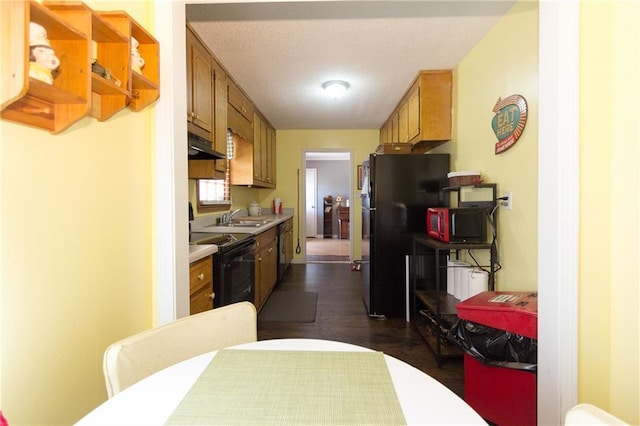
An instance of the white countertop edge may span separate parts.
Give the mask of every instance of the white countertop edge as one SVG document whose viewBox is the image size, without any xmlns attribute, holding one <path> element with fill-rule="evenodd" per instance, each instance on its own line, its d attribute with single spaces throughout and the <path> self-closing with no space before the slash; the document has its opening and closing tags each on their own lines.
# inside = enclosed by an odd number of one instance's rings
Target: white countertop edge
<svg viewBox="0 0 640 426">
<path fill-rule="evenodd" d="M 216 253 L 218 251 L 218 247 L 215 245 L 189 245 L 189 263 L 192 263 L 212 254 Z"/>
</svg>

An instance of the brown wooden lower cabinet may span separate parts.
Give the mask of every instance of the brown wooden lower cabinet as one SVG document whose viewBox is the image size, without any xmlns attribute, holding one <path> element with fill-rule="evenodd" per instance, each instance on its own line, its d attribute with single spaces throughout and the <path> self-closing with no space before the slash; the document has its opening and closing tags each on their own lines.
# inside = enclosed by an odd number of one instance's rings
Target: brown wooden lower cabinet
<svg viewBox="0 0 640 426">
<path fill-rule="evenodd" d="M 269 296 L 276 284 L 278 263 L 277 254 L 277 229 L 274 227 L 256 236 L 256 243 L 255 274 L 255 306 L 260 309 Z"/>
<path fill-rule="evenodd" d="M 212 256 L 208 256 L 193 263 L 190 266 L 190 315 L 213 309 L 214 305 L 213 282 L 213 267 Z"/>
</svg>

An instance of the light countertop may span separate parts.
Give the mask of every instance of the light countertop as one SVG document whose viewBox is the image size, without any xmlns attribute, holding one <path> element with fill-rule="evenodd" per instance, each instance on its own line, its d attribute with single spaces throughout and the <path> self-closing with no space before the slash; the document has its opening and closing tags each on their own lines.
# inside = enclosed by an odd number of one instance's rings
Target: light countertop
<svg viewBox="0 0 640 426">
<path fill-rule="evenodd" d="M 217 252 L 219 248 L 215 245 L 189 245 L 189 263 L 192 263 L 205 257 L 213 254 Z"/>
<path fill-rule="evenodd" d="M 260 226 L 220 226 L 211 224 L 199 227 L 193 227 L 191 232 L 216 233 L 246 233 L 256 235 L 261 233 L 284 222 L 289 219 L 293 218 L 293 214 L 284 213 L 278 215 L 274 214 L 270 215 L 263 215 L 268 222 Z M 242 219 L 244 216 L 234 216 L 235 219 Z"/>
<path fill-rule="evenodd" d="M 192 232 L 213 233 L 242 233 L 256 235 L 266 231 L 289 219 L 293 218 L 293 214 L 287 213 L 276 215 L 263 215 L 268 222 L 260 226 L 247 227 L 245 226 L 219 226 L 215 225 L 193 226 Z M 192 263 L 218 251 L 218 246 L 206 244 L 204 245 L 189 245 L 189 262 Z M 235 216 L 236 219 L 242 219 L 243 216 Z"/>
</svg>

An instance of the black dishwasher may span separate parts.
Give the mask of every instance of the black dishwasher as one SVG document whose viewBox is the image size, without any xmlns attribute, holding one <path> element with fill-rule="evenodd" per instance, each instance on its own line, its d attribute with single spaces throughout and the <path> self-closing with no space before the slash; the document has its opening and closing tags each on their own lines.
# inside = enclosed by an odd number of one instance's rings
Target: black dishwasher
<svg viewBox="0 0 640 426">
<path fill-rule="evenodd" d="M 194 233 L 190 235 L 190 244 L 214 244 L 218 246 L 218 252 L 213 255 L 213 278 L 214 306 L 218 307 L 242 301 L 248 301 L 254 304 L 255 292 L 255 237 L 250 234 L 235 233 L 227 234 Z"/>
</svg>

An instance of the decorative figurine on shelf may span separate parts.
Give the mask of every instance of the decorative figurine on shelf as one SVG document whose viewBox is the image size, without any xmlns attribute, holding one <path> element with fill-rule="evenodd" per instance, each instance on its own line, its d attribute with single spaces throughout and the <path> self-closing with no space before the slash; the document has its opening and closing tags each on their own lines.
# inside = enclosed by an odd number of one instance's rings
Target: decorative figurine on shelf
<svg viewBox="0 0 640 426">
<path fill-rule="evenodd" d="M 50 43 L 47 37 L 47 33 L 44 27 L 31 21 L 29 27 L 30 34 L 29 53 L 30 66 L 29 71 L 29 76 L 49 84 L 53 84 L 54 72 L 57 71 L 60 65 L 60 61 Z"/>
<path fill-rule="evenodd" d="M 145 60 L 140 54 L 138 50 L 139 43 L 133 36 L 131 39 L 131 64 L 132 70 L 142 75 L 142 68 L 145 64 Z"/>
</svg>

